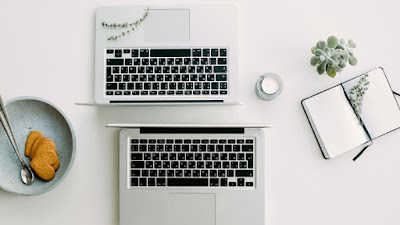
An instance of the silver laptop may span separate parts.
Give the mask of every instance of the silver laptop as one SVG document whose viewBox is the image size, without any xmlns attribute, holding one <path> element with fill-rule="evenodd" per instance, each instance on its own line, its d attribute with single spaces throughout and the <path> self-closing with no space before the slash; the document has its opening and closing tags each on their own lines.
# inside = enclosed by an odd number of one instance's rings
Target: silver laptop
<svg viewBox="0 0 400 225">
<path fill-rule="evenodd" d="M 141 6 L 110 6 L 98 8 L 96 14 L 95 78 L 95 100 L 97 104 L 213 104 L 238 103 L 237 82 L 237 27 L 236 8 L 230 5 L 215 5 Z M 133 23 L 146 15 L 142 23 L 136 27 Z M 124 27 L 114 27 L 114 24 L 126 24 Z"/>
<path fill-rule="evenodd" d="M 120 176 L 119 197 L 120 225 L 241 225 L 245 224 L 264 225 L 265 203 L 264 156 L 265 148 L 263 129 L 267 126 L 223 125 L 149 125 L 112 124 L 108 126 L 124 128 L 120 133 Z"/>
</svg>

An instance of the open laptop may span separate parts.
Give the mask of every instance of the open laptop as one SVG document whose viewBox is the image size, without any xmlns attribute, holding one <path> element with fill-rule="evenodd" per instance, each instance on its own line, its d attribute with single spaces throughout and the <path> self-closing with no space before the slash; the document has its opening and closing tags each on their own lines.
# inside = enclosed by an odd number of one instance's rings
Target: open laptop
<svg viewBox="0 0 400 225">
<path fill-rule="evenodd" d="M 97 8 L 96 17 L 95 75 L 95 100 L 97 104 L 185 104 L 189 103 L 206 104 L 213 104 L 238 103 L 237 82 L 237 25 L 236 10 L 234 6 L 214 4 L 211 5 L 147 6 L 109 6 Z M 144 16 L 148 12 L 144 20 L 137 27 L 129 23 L 133 23 Z M 126 27 L 113 27 L 113 24 L 123 24 L 128 23 Z M 107 40 L 110 36 L 120 36 L 114 40 Z M 110 25 L 104 27 L 104 23 Z"/>
<path fill-rule="evenodd" d="M 123 128 L 120 133 L 120 174 L 119 197 L 120 225 L 241 225 L 245 224 L 260 225 L 265 225 L 265 195 L 264 165 L 265 147 L 263 129 L 269 125 L 156 125 L 109 124 L 108 127 L 114 127 Z"/>
</svg>

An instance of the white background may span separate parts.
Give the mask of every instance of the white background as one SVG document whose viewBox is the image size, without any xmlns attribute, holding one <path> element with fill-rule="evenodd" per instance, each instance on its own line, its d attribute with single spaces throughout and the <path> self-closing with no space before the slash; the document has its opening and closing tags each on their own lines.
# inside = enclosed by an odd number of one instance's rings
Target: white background
<svg viewBox="0 0 400 225">
<path fill-rule="evenodd" d="M 366 225 L 384 224 L 391 225 L 400 224 L 400 162 L 400 131 L 393 132 L 377 140 L 356 163 L 351 160 L 357 152 L 351 152 L 333 160 L 324 160 L 300 104 L 302 99 L 378 66 L 384 67 L 393 88 L 400 91 L 399 63 L 400 41 L 400 3 L 396 0 L 364 1 L 347 0 L 329 1 L 313 0 L 295 1 L 279 0 L 236 1 L 238 9 L 240 95 L 241 105 L 228 106 L 105 107 L 77 106 L 76 102 L 93 102 L 94 66 L 94 30 L 95 8 L 101 5 L 124 4 L 158 4 L 152 1 L 42 0 L 0 0 L 0 90 L 4 100 L 20 96 L 37 96 L 51 101 L 64 111 L 71 121 L 76 132 L 77 144 L 75 163 L 67 178 L 55 189 L 43 195 L 32 197 L 15 196 L 0 190 L 0 224 L 83 224 L 109 225 L 118 223 L 118 130 L 105 128 L 106 123 L 146 123 L 268 123 L 276 125 L 267 132 L 266 167 L 267 224 L 280 225 L 304 224 L 311 225 L 361 224 Z M 348 67 L 334 79 L 325 75 L 319 76 L 309 62 L 311 55 L 310 49 L 319 39 L 326 39 L 330 34 L 353 40 L 358 44 L 355 53 L 359 61 L 357 67 Z M 282 77 L 285 86 L 282 94 L 275 100 L 268 102 L 258 99 L 254 91 L 257 78 L 265 72 L 276 72 Z M 184 1 L 170 1 L 177 4 Z"/>
</svg>

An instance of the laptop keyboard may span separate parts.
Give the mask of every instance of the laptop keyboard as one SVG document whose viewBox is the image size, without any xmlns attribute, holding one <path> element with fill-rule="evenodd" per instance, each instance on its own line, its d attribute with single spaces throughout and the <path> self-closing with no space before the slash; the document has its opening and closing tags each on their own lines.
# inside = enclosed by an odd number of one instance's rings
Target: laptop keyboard
<svg viewBox="0 0 400 225">
<path fill-rule="evenodd" d="M 255 138 L 248 138 L 244 139 L 131 139 L 130 150 L 130 187 L 237 187 L 253 187 L 255 184 L 254 163 L 255 149 Z"/>
<path fill-rule="evenodd" d="M 225 47 L 221 48 L 211 47 L 213 48 L 188 48 L 166 49 L 155 49 L 147 48 L 143 49 L 127 48 L 109 48 L 105 49 L 106 63 L 106 79 L 105 96 L 167 96 L 171 97 L 178 96 L 227 96 L 229 91 L 228 84 L 228 48 Z"/>
</svg>

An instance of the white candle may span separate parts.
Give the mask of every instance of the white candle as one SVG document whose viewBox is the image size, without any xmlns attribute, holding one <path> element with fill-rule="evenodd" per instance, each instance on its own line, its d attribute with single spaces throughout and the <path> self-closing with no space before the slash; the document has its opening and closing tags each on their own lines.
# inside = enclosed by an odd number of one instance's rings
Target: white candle
<svg viewBox="0 0 400 225">
<path fill-rule="evenodd" d="M 268 76 L 270 77 L 265 77 L 262 82 L 261 87 L 263 91 L 264 92 L 268 94 L 273 94 L 277 92 L 279 90 L 280 86 L 279 81 L 274 77 Z"/>
</svg>

